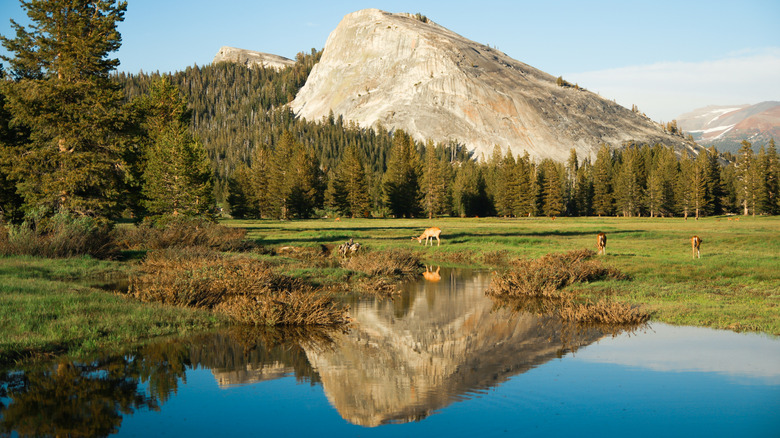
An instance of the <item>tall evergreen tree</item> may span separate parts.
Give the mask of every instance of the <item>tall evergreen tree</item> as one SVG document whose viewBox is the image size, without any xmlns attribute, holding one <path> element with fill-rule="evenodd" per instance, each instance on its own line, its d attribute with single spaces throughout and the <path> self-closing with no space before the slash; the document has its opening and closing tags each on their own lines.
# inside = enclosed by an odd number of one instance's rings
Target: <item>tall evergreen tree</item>
<svg viewBox="0 0 780 438">
<path fill-rule="evenodd" d="M 122 91 L 108 77 L 120 62 L 107 56 L 121 46 L 121 38 L 116 25 L 124 19 L 127 2 L 51 0 L 47 1 L 20 1 L 33 24 L 27 29 L 12 20 L 16 38 L 0 37 L 2 44 L 14 57 L 2 57 L 10 63 L 13 81 L 2 81 L 7 107 L 16 121 L 30 129 L 31 135 L 14 167 L 19 182 L 17 186 L 25 200 L 27 210 L 43 210 L 49 214 L 66 211 L 81 215 L 108 216 L 116 213 L 119 206 L 120 187 L 123 177 L 122 142 L 118 135 L 123 118 L 121 113 Z"/>
<path fill-rule="evenodd" d="M 153 216 L 192 216 L 211 217 L 214 208 L 211 166 L 205 150 L 201 144 L 193 138 L 188 129 L 188 112 L 185 100 L 180 96 L 178 91 L 167 79 L 163 78 L 154 84 L 148 96 L 142 99 L 140 104 L 146 115 L 145 128 L 151 143 L 147 151 L 145 167 L 143 173 L 143 191 L 146 209 Z"/>
<path fill-rule="evenodd" d="M 345 152 L 341 162 L 334 172 L 330 180 L 326 196 L 328 206 L 336 210 L 341 214 L 353 217 L 367 217 L 371 212 L 371 202 L 368 181 L 363 163 L 358 154 L 356 147 L 350 145 Z"/>
<path fill-rule="evenodd" d="M 677 204 L 677 210 L 686 219 L 692 210 L 693 202 L 693 197 L 691 181 L 694 170 L 694 162 L 688 153 L 684 152 L 681 157 L 679 163 L 679 171 L 675 183 L 675 200 Z"/>
<path fill-rule="evenodd" d="M 413 138 L 401 130 L 394 132 L 393 144 L 387 170 L 383 180 L 383 189 L 385 202 L 391 213 L 396 217 L 417 217 L 421 214 L 420 201 L 420 178 L 421 170 L 418 155 Z"/>
<path fill-rule="evenodd" d="M 640 212 L 641 202 L 644 196 L 642 185 L 640 182 L 640 163 L 642 159 L 636 147 L 629 147 L 620 152 L 621 161 L 617 171 L 614 195 L 618 212 L 628 217 L 637 216 Z"/>
<path fill-rule="evenodd" d="M 422 182 L 422 199 L 424 212 L 431 218 L 444 210 L 446 200 L 447 190 L 446 182 L 444 176 L 443 164 L 437 156 L 435 146 L 432 140 L 427 140 L 425 147 L 425 160 L 423 165 Z"/>
<path fill-rule="evenodd" d="M 12 175 L 14 162 L 18 159 L 20 146 L 28 141 L 29 134 L 11 125 L 11 115 L 5 107 L 5 99 L 0 86 L 0 223 L 11 222 L 19 222 L 22 218 L 23 214 L 22 210 L 23 200 L 16 188 L 17 181 Z M 0 67 L 0 81 L 6 81 L 5 74 L 1 64 Z"/>
<path fill-rule="evenodd" d="M 564 210 L 563 185 L 561 174 L 562 173 L 557 164 L 551 160 L 547 159 L 540 164 L 539 174 L 541 175 L 542 199 L 542 211 L 547 216 L 559 216 Z"/>
<path fill-rule="evenodd" d="M 570 216 L 576 216 L 580 214 L 577 208 L 576 193 L 577 176 L 579 167 L 579 162 L 575 148 L 571 148 L 569 158 L 566 164 L 566 176 L 564 194 L 567 214 Z"/>
<path fill-rule="evenodd" d="M 593 199 L 593 205 L 594 213 L 600 216 L 605 215 L 611 215 L 613 211 L 612 176 L 612 155 L 609 149 L 606 145 L 602 145 L 598 150 L 596 160 L 593 166 L 593 188 L 594 192 Z"/>
<path fill-rule="evenodd" d="M 758 169 L 752 148 L 752 144 L 747 141 L 743 141 L 737 156 L 735 172 L 736 180 L 737 201 L 741 206 L 743 210 L 743 214 L 747 215 L 751 212 L 755 216 L 757 203 L 759 195 L 758 188 L 759 184 Z"/>
<path fill-rule="evenodd" d="M 709 173 L 709 158 L 706 150 L 700 152 L 693 162 L 687 183 L 689 186 L 691 196 L 692 208 L 695 214 L 695 218 L 698 220 L 700 216 L 711 210 L 710 189 L 710 183 L 708 179 Z"/>
<path fill-rule="evenodd" d="M 780 158 L 777 151 L 774 139 L 772 138 L 766 148 L 766 172 L 764 180 L 767 197 L 767 213 L 774 215 L 780 213 Z"/>
</svg>

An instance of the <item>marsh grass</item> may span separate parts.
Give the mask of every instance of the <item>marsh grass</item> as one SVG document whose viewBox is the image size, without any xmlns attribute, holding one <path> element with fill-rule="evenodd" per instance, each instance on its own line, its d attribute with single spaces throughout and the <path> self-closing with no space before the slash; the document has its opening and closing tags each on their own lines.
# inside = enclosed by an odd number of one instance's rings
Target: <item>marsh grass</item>
<svg viewBox="0 0 780 438">
<path fill-rule="evenodd" d="M 131 294 L 142 301 L 213 310 L 227 316 L 235 322 L 252 325 L 337 325 L 349 322 L 348 309 L 338 306 L 328 293 L 317 289 L 302 280 L 277 273 L 271 264 L 247 257 L 231 256 L 205 250 L 168 249 L 150 253 L 140 267 L 140 275 L 131 280 Z"/>
</svg>

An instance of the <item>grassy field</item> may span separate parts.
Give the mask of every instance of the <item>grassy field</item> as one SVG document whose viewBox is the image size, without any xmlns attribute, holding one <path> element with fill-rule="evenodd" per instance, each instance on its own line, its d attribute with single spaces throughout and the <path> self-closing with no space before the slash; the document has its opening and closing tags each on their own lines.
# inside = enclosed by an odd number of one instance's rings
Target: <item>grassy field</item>
<svg viewBox="0 0 780 438">
<path fill-rule="evenodd" d="M 79 356 L 100 351 L 109 351 L 157 337 L 204 330 L 223 323 L 227 319 L 208 312 L 167 306 L 143 304 L 116 293 L 109 292 L 98 287 L 126 277 L 133 265 L 127 262 L 101 261 L 86 257 L 63 259 L 48 259 L 21 256 L 0 258 L 0 365 L 19 360 L 63 354 Z"/>
<path fill-rule="evenodd" d="M 400 219 L 359 219 L 291 221 L 224 221 L 227 226 L 249 229 L 248 237 L 267 249 L 247 255 L 269 261 L 283 273 L 301 278 L 324 287 L 367 278 L 365 273 L 355 273 L 336 262 L 338 256 L 322 257 L 323 244 L 330 250 L 351 238 L 365 246 L 363 251 L 411 249 L 428 265 L 471 266 L 497 270 L 515 258 L 536 258 L 549 253 L 585 248 L 596 250 L 596 234 L 604 231 L 608 235 L 607 255 L 598 259 L 630 276 L 631 280 L 605 280 L 572 286 L 581 294 L 594 298 L 609 294 L 615 301 L 641 306 L 656 320 L 675 324 L 780 334 L 780 217 L 742 217 L 738 222 L 716 217 L 699 220 L 633 218 L 533 218 L 511 219 L 486 218 Z M 205 330 L 228 323 L 225 317 L 207 311 L 142 303 L 98 286 L 136 273 L 142 252 L 125 261 L 102 261 L 91 258 L 49 259 L 21 256 L 0 258 L 0 364 L 26 358 L 65 353 L 75 355 L 110 350 L 162 336 Z M 426 247 L 409 239 L 432 225 L 442 228 L 442 246 Z M 701 259 L 691 259 L 690 237 L 696 234 L 703 239 Z"/>
<path fill-rule="evenodd" d="M 593 295 L 608 294 L 618 301 L 642 306 L 653 314 L 653 319 L 674 324 L 702 326 L 740 331 L 760 331 L 780 336 L 780 217 L 740 217 L 738 221 L 715 217 L 687 221 L 680 218 L 611 218 L 529 218 L 509 219 L 487 218 L 395 219 L 358 219 L 294 221 L 228 221 L 224 224 L 249 229 L 248 237 L 269 248 L 289 246 L 317 247 L 323 244 L 339 244 L 351 238 L 372 250 L 396 248 L 415 248 L 426 263 L 442 265 L 473 265 L 492 268 L 514 258 L 535 258 L 548 253 L 583 248 L 596 249 L 596 234 L 601 231 L 608 235 L 607 255 L 602 257 L 603 262 L 631 276 L 629 281 L 608 280 L 575 286 L 585 293 Z M 442 246 L 426 248 L 409 239 L 432 225 L 442 229 Z M 702 237 L 701 259 L 693 259 L 690 240 L 693 235 Z M 316 278 L 317 273 L 309 271 L 305 275 Z"/>
</svg>

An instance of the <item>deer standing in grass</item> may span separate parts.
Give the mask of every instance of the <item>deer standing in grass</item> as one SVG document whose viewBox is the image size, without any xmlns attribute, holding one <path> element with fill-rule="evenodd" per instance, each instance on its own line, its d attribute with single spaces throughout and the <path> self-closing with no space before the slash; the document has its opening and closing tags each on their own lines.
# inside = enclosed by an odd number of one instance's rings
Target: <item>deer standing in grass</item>
<svg viewBox="0 0 780 438">
<path fill-rule="evenodd" d="M 597 238 L 597 242 L 598 254 L 602 254 L 606 255 L 606 250 L 607 238 L 605 233 L 598 233 Z"/>
<path fill-rule="evenodd" d="M 700 258 L 700 247 L 703 240 L 699 237 L 694 235 L 691 239 L 692 247 L 692 258 Z"/>
<path fill-rule="evenodd" d="M 432 227 L 427 229 L 418 237 L 412 237 L 412 240 L 417 240 L 420 244 L 424 238 L 426 241 L 426 247 L 429 241 L 430 241 L 432 247 L 432 238 L 436 237 L 437 241 L 437 246 L 440 246 L 440 239 L 441 229 L 437 227 Z"/>
</svg>

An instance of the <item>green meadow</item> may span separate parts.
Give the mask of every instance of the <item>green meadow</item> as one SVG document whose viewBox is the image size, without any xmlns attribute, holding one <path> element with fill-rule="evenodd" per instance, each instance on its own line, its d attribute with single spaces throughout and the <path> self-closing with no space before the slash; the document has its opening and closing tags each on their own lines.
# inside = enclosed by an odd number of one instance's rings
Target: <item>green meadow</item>
<svg viewBox="0 0 780 438">
<path fill-rule="evenodd" d="M 596 250 L 596 233 L 603 232 L 608 235 L 607 255 L 597 256 L 604 264 L 630 276 L 629 280 L 610 279 L 572 285 L 578 293 L 596 299 L 607 295 L 614 301 L 638 306 L 651 314 L 652 320 L 675 324 L 780 334 L 780 217 L 740 217 L 738 221 L 720 217 L 696 219 L 604 218 L 462 218 L 412 219 L 324 219 L 293 221 L 251 220 L 227 220 L 223 224 L 248 230 L 247 238 L 256 242 L 262 248 L 246 255 L 270 262 L 282 272 L 320 286 L 337 286 L 367 278 L 339 264 L 336 246 L 350 239 L 361 243 L 363 252 L 409 249 L 427 265 L 473 267 L 494 270 L 506 268 L 515 259 L 540 257 L 546 254 L 585 248 Z M 22 256 L 0 258 L 0 363 L 61 354 L 82 355 L 144 342 L 156 337 L 195 332 L 229 324 L 226 317 L 204 310 L 143 303 L 107 286 L 137 274 L 142 252 L 124 252 L 125 259 L 105 261 L 87 257 L 52 259 Z M 425 246 L 410 238 L 435 225 L 442 229 L 441 246 Z M 702 237 L 701 258 L 692 258 L 690 239 L 694 234 Z"/>
<path fill-rule="evenodd" d="M 490 269 L 499 269 L 516 258 L 535 258 L 549 253 L 584 248 L 596 250 L 596 236 L 600 231 L 608 234 L 607 255 L 598 257 L 606 264 L 630 276 L 631 280 L 606 280 L 572 286 L 591 296 L 610 295 L 614 300 L 641 306 L 652 314 L 653 319 L 673 324 L 701 326 L 739 331 L 758 331 L 780 335 L 780 217 L 753 217 L 709 217 L 698 220 L 677 218 L 534 218 L 357 219 L 293 221 L 226 221 L 226 225 L 249 229 L 248 237 L 269 248 L 289 246 L 314 247 L 339 244 L 351 238 L 365 246 L 368 251 L 396 248 L 414 248 L 426 264 L 448 266 L 474 266 Z M 442 228 L 441 246 L 426 247 L 410 239 L 432 225 Z M 692 258 L 691 238 L 694 234 L 702 238 L 701 258 Z"/>
</svg>

